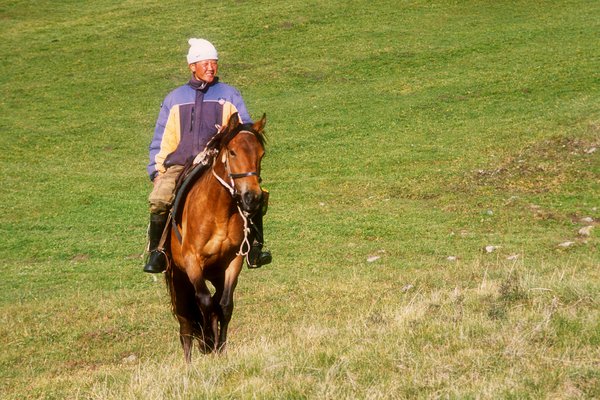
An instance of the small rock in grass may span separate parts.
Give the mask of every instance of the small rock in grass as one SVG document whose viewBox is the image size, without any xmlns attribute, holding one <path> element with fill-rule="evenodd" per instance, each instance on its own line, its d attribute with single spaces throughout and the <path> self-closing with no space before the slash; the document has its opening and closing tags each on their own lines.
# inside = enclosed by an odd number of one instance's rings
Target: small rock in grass
<svg viewBox="0 0 600 400">
<path fill-rule="evenodd" d="M 136 362 L 137 362 L 137 356 L 134 354 L 132 354 L 122 359 L 122 362 L 125 364 L 132 364 Z"/>
<path fill-rule="evenodd" d="M 591 226 L 582 227 L 584 228 L 579 229 L 578 234 L 581 236 L 590 236 L 591 232 L 593 228 L 593 225 L 589 225 Z"/>
<path fill-rule="evenodd" d="M 593 223 L 594 221 L 595 220 L 591 217 L 584 217 L 580 219 L 581 222 L 588 223 Z"/>
<path fill-rule="evenodd" d="M 509 260 L 514 261 L 512 260 L 517 260 L 519 257 L 519 255 L 517 254 L 513 254 L 509 256 L 505 259 Z"/>
<path fill-rule="evenodd" d="M 485 252 L 487 253 L 491 253 L 495 251 L 499 248 L 498 246 L 488 245 L 489 246 L 485 246 Z"/>
<path fill-rule="evenodd" d="M 591 154 L 595 152 L 596 152 L 597 148 L 596 147 L 592 147 L 590 148 L 585 150 L 584 152 L 587 154 Z"/>
<path fill-rule="evenodd" d="M 448 256 L 447 259 L 449 261 L 457 261 L 458 258 L 455 256 Z"/>
<path fill-rule="evenodd" d="M 414 287 L 412 284 L 408 284 L 404 286 L 403 286 L 401 290 L 402 292 L 406 292 L 410 290 Z"/>
<path fill-rule="evenodd" d="M 376 261 L 381 258 L 381 257 L 377 255 L 372 255 L 374 256 L 370 256 L 367 258 L 367 262 L 371 263 L 375 261 Z"/>
<path fill-rule="evenodd" d="M 576 243 L 571 241 L 570 241 L 566 241 L 561 243 L 557 246 L 564 248 L 566 248 L 570 247 Z"/>
</svg>

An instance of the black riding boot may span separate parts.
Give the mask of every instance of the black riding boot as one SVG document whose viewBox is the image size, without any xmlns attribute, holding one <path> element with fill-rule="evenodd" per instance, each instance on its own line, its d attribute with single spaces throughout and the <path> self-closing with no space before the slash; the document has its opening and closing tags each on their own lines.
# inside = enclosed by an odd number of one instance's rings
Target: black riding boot
<svg viewBox="0 0 600 400">
<path fill-rule="evenodd" d="M 157 249 L 163 233 L 168 215 L 167 213 L 163 214 L 151 214 L 150 219 L 150 225 L 148 233 L 149 237 L 149 247 L 150 253 L 147 262 L 143 268 L 144 272 L 153 273 L 160 273 L 166 270 L 166 256 L 164 252 Z"/>
<path fill-rule="evenodd" d="M 261 211 L 258 211 L 252 218 L 253 227 L 251 229 L 251 237 L 250 237 L 252 244 L 248 254 L 248 268 L 258 268 L 272 262 L 272 254 L 268 251 L 262 251 L 263 244 L 264 240 L 263 235 L 263 225 L 262 221 L 263 215 Z"/>
</svg>

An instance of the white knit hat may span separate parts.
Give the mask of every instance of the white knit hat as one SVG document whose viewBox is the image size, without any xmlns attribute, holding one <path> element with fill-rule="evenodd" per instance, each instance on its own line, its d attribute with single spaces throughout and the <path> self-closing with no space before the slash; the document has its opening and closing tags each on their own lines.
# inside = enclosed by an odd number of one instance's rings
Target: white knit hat
<svg viewBox="0 0 600 400">
<path fill-rule="evenodd" d="M 190 64 L 205 60 L 218 60 L 218 54 L 216 49 L 208 40 L 203 39 L 192 38 L 188 40 L 190 47 L 187 57 L 188 64 Z"/>
</svg>

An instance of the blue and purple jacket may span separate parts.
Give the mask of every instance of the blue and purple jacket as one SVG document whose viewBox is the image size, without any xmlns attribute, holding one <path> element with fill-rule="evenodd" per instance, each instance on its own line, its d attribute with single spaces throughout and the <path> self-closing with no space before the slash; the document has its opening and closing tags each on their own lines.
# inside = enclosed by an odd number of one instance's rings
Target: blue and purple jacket
<svg viewBox="0 0 600 400">
<path fill-rule="evenodd" d="M 217 132 L 217 126 L 226 125 L 231 115 L 237 112 L 242 123 L 252 122 L 240 93 L 237 89 L 216 80 L 203 89 L 197 89 L 192 86 L 191 82 L 175 89 L 167 95 L 162 104 L 155 128 L 154 135 L 149 147 L 149 163 L 146 169 L 152 181 L 159 172 L 163 174 L 170 165 L 182 165 L 202 151 L 207 143 Z"/>
</svg>

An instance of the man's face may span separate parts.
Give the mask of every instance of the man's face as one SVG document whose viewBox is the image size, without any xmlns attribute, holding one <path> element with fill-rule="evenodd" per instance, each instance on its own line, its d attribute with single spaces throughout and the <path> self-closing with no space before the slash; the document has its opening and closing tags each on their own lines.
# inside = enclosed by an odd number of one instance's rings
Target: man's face
<svg viewBox="0 0 600 400">
<path fill-rule="evenodd" d="M 217 74 L 218 69 L 218 65 L 217 60 L 204 60 L 189 65 L 189 67 L 196 79 L 201 80 L 205 82 L 210 83 L 214 80 Z"/>
</svg>

